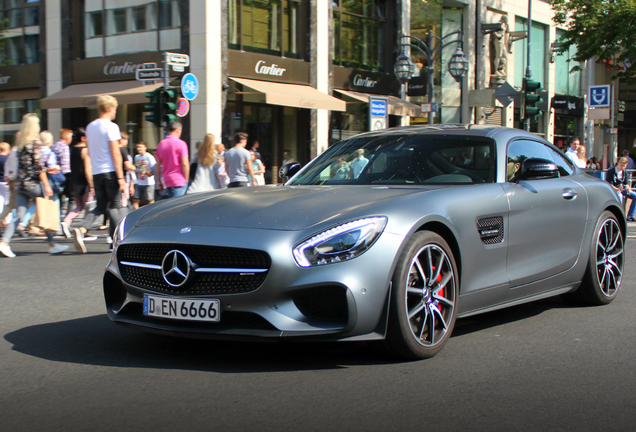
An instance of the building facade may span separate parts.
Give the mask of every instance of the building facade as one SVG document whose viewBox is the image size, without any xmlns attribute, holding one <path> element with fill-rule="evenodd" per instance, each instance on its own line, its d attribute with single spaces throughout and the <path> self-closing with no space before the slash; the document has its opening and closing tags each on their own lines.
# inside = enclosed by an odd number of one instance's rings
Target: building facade
<svg viewBox="0 0 636 432">
<path fill-rule="evenodd" d="M 189 71 L 197 76 L 200 86 L 198 97 L 191 101 L 190 113 L 184 119 L 184 137 L 192 148 L 209 132 L 231 147 L 234 133 L 241 130 L 250 134 L 249 145 L 258 140 L 270 182 L 277 182 L 276 174 L 283 161 L 296 160 L 304 164 L 332 143 L 369 129 L 369 97 L 386 97 L 389 126 L 428 122 L 428 114 L 422 114 L 420 104 L 430 98 L 417 87 L 427 78 L 416 50 L 409 52 L 419 74 L 403 87 L 394 75 L 394 62 L 402 50 L 400 35 L 410 35 L 426 41 L 429 34 L 442 37 L 463 31 L 462 48 L 470 65 L 467 76 L 457 82 L 446 70 L 457 43 L 441 49 L 433 65 L 434 100 L 440 106 L 433 119 L 437 123 L 489 123 L 522 128 L 519 103 L 500 104 L 493 94 L 504 82 L 519 90 L 527 67 L 528 2 L 508 0 L 445 0 L 424 2 L 405 0 L 57 0 L 8 0 L 2 3 L 8 24 L 0 66 L 0 108 L 2 140 L 11 141 L 24 112 L 41 112 L 44 127 L 51 129 L 83 127 L 96 117 L 95 100 L 97 94 L 110 93 L 120 101 L 116 123 L 132 136 L 131 143 L 142 141 L 154 149 L 164 132 L 146 120 L 146 93 L 162 84 L 147 85 L 135 79 L 135 71 L 149 63 L 161 67 L 165 51 L 189 54 Z M 547 1 L 533 0 L 530 57 L 532 77 L 545 88 L 543 110 L 530 124 L 531 130 L 562 147 L 572 135 L 583 137 L 590 154 L 601 156 L 606 139 L 604 128 L 588 118 L 585 96 L 589 85 L 604 83 L 612 77 L 594 64 L 582 65 L 583 71 L 571 73 L 570 53 L 555 56 L 554 49 L 561 30 L 554 26 L 551 7 Z M 171 71 L 171 84 L 178 85 L 181 73 Z M 483 31 L 492 23 L 501 23 L 503 30 Z"/>
</svg>

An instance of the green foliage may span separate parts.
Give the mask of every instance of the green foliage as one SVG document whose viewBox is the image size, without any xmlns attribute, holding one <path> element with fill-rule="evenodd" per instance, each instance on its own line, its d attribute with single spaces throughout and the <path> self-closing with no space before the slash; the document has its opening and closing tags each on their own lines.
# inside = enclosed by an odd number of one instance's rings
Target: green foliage
<svg viewBox="0 0 636 432">
<path fill-rule="evenodd" d="M 636 21 L 636 0 L 550 0 L 555 12 L 554 21 L 559 25 L 564 25 L 566 31 L 557 41 L 563 43 L 558 52 L 568 51 L 571 46 L 576 46 L 576 53 L 573 57 L 574 61 L 581 62 L 593 59 L 604 61 L 608 60 L 611 64 L 623 66 L 626 59 L 630 67 L 617 72 L 615 78 L 625 77 L 631 81 L 636 80 L 636 33 L 633 26 Z"/>
</svg>

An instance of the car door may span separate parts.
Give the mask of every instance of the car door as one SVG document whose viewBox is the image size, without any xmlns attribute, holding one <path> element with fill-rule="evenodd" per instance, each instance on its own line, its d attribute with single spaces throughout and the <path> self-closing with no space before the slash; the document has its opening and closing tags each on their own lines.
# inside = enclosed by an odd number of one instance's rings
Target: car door
<svg viewBox="0 0 636 432">
<path fill-rule="evenodd" d="M 531 295 L 537 288 L 525 285 L 560 273 L 572 267 L 578 259 L 587 217 L 587 195 L 584 188 L 569 178 L 574 171 L 570 163 L 558 159 L 557 152 L 543 143 L 526 139 L 511 141 L 507 147 L 508 179 L 504 186 L 510 205 L 507 268 L 512 290 L 520 286 L 518 293 L 512 297 Z M 516 182 L 510 181 L 518 164 L 527 158 L 540 158 L 555 161 L 561 170 L 561 178 L 547 178 Z"/>
</svg>

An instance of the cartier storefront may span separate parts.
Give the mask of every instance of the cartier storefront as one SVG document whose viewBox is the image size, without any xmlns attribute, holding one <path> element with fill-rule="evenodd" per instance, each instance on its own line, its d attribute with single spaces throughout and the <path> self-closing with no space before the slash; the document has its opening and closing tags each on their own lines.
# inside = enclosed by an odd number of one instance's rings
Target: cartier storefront
<svg viewBox="0 0 636 432">
<path fill-rule="evenodd" d="M 27 113 L 39 113 L 40 85 L 40 63 L 26 64 L 28 65 L 8 66 L 0 67 L 0 141 L 5 141 L 13 145 L 14 143 L 15 133 L 19 130 L 22 116 Z"/>
<path fill-rule="evenodd" d="M 122 131 L 127 131 L 130 136 L 129 145 L 131 150 L 136 142 L 143 141 L 153 150 L 161 139 L 161 131 L 145 119 L 144 104 L 148 103 L 145 93 L 153 90 L 162 84 L 146 85 L 140 81 L 135 81 L 135 71 L 146 63 L 154 63 L 161 67 L 162 63 L 162 55 L 158 52 L 145 52 L 141 53 L 91 58 L 72 61 L 70 65 L 70 84 L 57 93 L 41 100 L 41 108 L 63 108 L 63 127 L 74 129 L 85 126 L 97 116 L 96 99 L 99 94 L 109 94 L 117 98 L 119 104 L 116 121 Z"/>
<path fill-rule="evenodd" d="M 273 173 L 277 173 L 282 164 L 294 160 L 306 164 L 310 158 L 310 109 L 325 109 L 333 112 L 346 111 L 346 104 L 341 100 L 323 93 L 310 86 L 310 63 L 301 60 L 263 54 L 239 51 L 230 49 L 228 53 L 228 68 L 229 84 L 227 105 L 225 115 L 229 119 L 224 128 L 224 140 L 229 141 L 236 132 L 242 131 L 249 133 L 248 148 L 257 140 L 259 144 L 258 149 L 266 166 L 266 183 L 275 183 L 280 180 Z"/>
</svg>

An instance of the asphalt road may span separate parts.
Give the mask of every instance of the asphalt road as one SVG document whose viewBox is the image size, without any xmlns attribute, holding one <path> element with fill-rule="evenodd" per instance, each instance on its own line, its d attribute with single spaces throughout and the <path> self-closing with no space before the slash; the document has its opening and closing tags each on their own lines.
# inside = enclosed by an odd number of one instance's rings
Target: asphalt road
<svg viewBox="0 0 636 432">
<path fill-rule="evenodd" d="M 103 239 L 88 244 L 88 255 L 49 256 L 43 239 L 17 239 L 11 244 L 18 258 L 0 260 L 0 431 L 478 431 L 633 431 L 636 427 L 636 252 L 636 224 L 631 224 L 627 250 L 627 264 L 622 290 L 610 306 L 590 308 L 570 306 L 555 298 L 459 321 L 451 340 L 438 356 L 422 362 L 397 362 L 383 357 L 365 344 L 253 344 L 184 340 L 146 334 L 113 325 L 105 314 L 100 280 L 109 255 Z"/>
</svg>

